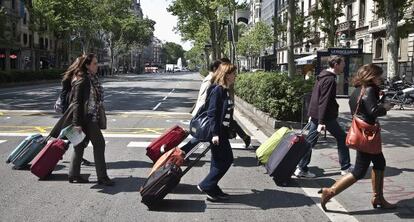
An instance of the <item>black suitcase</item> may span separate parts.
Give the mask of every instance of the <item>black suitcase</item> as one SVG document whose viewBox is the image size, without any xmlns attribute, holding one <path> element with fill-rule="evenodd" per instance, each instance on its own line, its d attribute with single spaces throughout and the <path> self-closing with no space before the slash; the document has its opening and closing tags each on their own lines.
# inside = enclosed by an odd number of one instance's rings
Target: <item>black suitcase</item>
<svg viewBox="0 0 414 222">
<path fill-rule="evenodd" d="M 271 176 L 273 176 L 275 181 L 278 186 L 286 186 L 289 181 L 295 170 L 297 165 L 301 159 L 311 147 L 310 143 L 306 141 L 305 136 L 301 133 L 289 132 L 291 133 L 286 134 L 276 148 L 272 153 L 269 160 L 265 166 L 268 174 Z"/>
<path fill-rule="evenodd" d="M 154 208 L 159 201 L 163 200 L 165 196 L 173 190 L 179 183 L 182 177 L 210 150 L 210 145 L 207 145 L 207 147 L 202 153 L 198 155 L 196 159 L 191 162 L 183 172 L 180 167 L 174 164 L 168 164 L 162 167 L 156 171 L 147 179 L 142 187 L 141 186 L 140 193 L 142 198 L 141 202 L 148 206 L 149 210 L 150 209 Z M 196 150 L 203 144 L 199 144 L 199 146 L 197 146 L 191 151 L 187 154 L 185 160 Z"/>
</svg>

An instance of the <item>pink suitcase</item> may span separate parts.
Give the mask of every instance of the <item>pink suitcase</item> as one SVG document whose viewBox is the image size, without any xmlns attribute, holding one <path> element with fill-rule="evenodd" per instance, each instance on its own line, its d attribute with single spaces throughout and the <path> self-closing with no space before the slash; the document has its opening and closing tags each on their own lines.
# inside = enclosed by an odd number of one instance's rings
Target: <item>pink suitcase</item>
<svg viewBox="0 0 414 222">
<path fill-rule="evenodd" d="M 184 139 L 188 137 L 189 133 L 181 127 L 177 125 L 168 130 L 162 135 L 158 138 L 151 142 L 151 144 L 147 147 L 147 151 L 146 155 L 155 163 L 164 153 L 178 146 Z"/>
<path fill-rule="evenodd" d="M 61 139 L 55 139 L 47 144 L 45 148 L 38 154 L 32 162 L 31 168 L 30 168 L 32 173 L 41 179 L 44 179 L 48 177 L 52 172 L 56 166 L 59 160 L 61 160 L 64 154 L 68 148 L 70 144 Z"/>
</svg>

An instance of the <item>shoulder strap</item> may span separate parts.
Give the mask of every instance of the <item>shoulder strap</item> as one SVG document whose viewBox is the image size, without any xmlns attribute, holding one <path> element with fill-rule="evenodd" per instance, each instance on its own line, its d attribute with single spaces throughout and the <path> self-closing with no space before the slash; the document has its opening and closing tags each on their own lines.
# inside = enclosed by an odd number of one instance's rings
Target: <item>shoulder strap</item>
<svg viewBox="0 0 414 222">
<path fill-rule="evenodd" d="M 362 87 L 359 97 L 357 102 L 357 106 L 355 111 L 354 114 L 355 115 L 358 113 L 360 104 L 362 98 L 365 93 L 365 89 L 366 91 L 365 87 Z"/>
</svg>

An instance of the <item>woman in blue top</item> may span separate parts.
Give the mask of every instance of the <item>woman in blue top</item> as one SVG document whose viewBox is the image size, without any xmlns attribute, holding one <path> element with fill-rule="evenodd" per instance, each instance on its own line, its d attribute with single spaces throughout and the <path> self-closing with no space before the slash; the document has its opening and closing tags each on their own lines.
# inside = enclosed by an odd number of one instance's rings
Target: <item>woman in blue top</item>
<svg viewBox="0 0 414 222">
<path fill-rule="evenodd" d="M 210 171 L 204 180 L 197 186 L 200 191 L 207 194 L 208 200 L 213 201 L 227 200 L 230 196 L 223 192 L 218 185 L 219 180 L 223 177 L 230 167 L 233 161 L 233 155 L 229 140 L 229 126 L 233 119 L 234 103 L 230 94 L 229 89 L 235 81 L 236 77 L 236 66 L 230 63 L 222 63 L 217 70 L 215 77 L 212 81 L 216 86 L 211 92 L 210 98 L 208 102 L 208 115 L 211 124 L 210 129 L 213 136 L 212 141 L 212 151 Z"/>
</svg>

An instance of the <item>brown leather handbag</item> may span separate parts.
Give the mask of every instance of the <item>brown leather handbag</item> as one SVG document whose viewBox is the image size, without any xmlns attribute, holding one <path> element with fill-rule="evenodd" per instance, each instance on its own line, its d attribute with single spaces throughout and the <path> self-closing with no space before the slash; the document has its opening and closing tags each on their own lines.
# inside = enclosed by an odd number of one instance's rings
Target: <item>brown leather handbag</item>
<svg viewBox="0 0 414 222">
<path fill-rule="evenodd" d="M 372 154 L 378 154 L 382 152 L 381 135 L 381 129 L 379 123 L 375 123 L 374 125 L 367 123 L 358 117 L 357 116 L 362 96 L 363 96 L 365 92 L 365 88 L 362 88 L 361 93 L 358 100 L 356 109 L 352 120 L 352 124 L 348 132 L 346 139 L 346 143 L 348 147 L 356 150 L 362 152 Z"/>
</svg>

